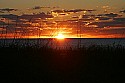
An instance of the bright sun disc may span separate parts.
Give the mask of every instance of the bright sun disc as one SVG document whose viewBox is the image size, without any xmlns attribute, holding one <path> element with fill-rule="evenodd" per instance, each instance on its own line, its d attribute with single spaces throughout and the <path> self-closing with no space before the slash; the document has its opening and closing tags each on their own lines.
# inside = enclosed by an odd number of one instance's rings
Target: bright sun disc
<svg viewBox="0 0 125 83">
<path fill-rule="evenodd" d="M 55 37 L 58 39 L 64 39 L 64 35 L 61 33 L 60 33 Z"/>
</svg>

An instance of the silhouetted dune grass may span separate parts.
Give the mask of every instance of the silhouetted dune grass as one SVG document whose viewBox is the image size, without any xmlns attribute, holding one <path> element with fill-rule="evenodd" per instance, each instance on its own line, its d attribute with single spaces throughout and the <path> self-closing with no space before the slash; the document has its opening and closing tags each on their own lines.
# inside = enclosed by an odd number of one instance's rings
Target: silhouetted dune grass
<svg viewBox="0 0 125 83">
<path fill-rule="evenodd" d="M 43 46 L 44 47 L 30 46 L 21 46 L 11 45 L 7 47 L 0 47 L 0 62 L 2 63 L 0 67 L 0 79 L 1 83 L 4 82 L 19 82 L 46 83 L 52 83 L 50 82 L 59 83 L 66 83 L 95 82 L 105 83 L 108 82 L 115 82 L 124 81 L 125 67 L 125 47 L 120 45 L 113 46 L 103 45 L 92 45 L 88 47 L 74 48 L 76 49 L 71 48 L 71 47 L 66 49 L 56 48 L 55 49 Z"/>
</svg>

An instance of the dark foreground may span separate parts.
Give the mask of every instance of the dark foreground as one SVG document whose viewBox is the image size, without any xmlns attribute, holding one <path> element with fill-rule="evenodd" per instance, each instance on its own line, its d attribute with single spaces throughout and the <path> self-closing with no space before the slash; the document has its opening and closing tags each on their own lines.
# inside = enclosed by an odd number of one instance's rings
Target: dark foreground
<svg viewBox="0 0 125 83">
<path fill-rule="evenodd" d="M 117 46 L 98 46 L 94 45 L 87 48 L 88 47 L 83 47 L 79 49 L 74 49 L 70 48 L 66 49 L 54 49 L 46 47 L 42 47 L 40 48 L 27 46 L 25 47 L 12 46 L 6 47 L 1 47 L 0 50 L 0 63 L 2 63 L 0 66 L 0 83 L 7 82 L 12 83 L 10 82 L 14 82 L 18 83 L 21 82 L 40 83 L 79 83 L 83 82 L 90 83 L 96 82 L 94 83 L 112 83 L 117 82 L 124 81 L 125 75 L 125 47 L 119 45 Z"/>
</svg>

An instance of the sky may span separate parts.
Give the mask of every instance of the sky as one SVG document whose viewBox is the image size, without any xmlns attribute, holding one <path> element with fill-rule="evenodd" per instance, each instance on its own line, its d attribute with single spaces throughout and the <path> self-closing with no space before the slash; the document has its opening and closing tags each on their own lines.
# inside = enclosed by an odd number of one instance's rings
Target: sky
<svg viewBox="0 0 125 83">
<path fill-rule="evenodd" d="M 25 8 L 37 6 L 58 6 L 62 8 L 68 9 L 73 8 L 94 8 L 98 7 L 107 6 L 107 5 L 115 9 L 120 9 L 124 8 L 125 10 L 125 0 L 0 0 L 0 8 L 21 8 L 19 9 Z"/>
<path fill-rule="evenodd" d="M 95 15 L 98 14 L 103 14 L 105 13 L 104 10 L 108 11 L 108 13 L 112 13 L 111 12 L 115 13 L 119 13 L 120 15 L 122 14 L 125 20 L 125 13 L 121 13 L 118 11 L 125 10 L 125 0 L 0 0 L 0 9 L 5 8 L 11 8 L 20 9 L 22 10 L 11 12 L 5 12 L 8 13 L 12 13 L 16 14 L 21 15 L 25 13 L 35 13 L 43 11 L 44 13 L 44 10 L 48 12 L 50 9 L 54 7 L 60 7 L 60 9 L 94 9 L 98 11 L 94 11 Z M 119 37 L 124 36 L 125 38 L 125 35 L 121 33 L 124 33 L 125 31 L 125 29 L 119 29 L 116 27 L 111 30 L 107 28 L 105 29 L 106 28 L 100 29 L 94 29 L 94 30 L 92 29 L 82 30 L 84 34 L 83 33 L 84 37 L 101 37 L 99 36 L 106 37 Z M 34 10 L 30 11 L 27 9 L 34 9 L 32 8 L 36 6 L 43 7 L 51 7 L 49 10 L 45 9 Z M 71 30 L 70 28 L 71 32 L 72 34 L 72 29 Z M 90 12 L 86 12 L 88 13 L 90 14 Z M 63 19 L 61 18 L 59 17 L 59 19 Z M 125 27 L 125 24 L 121 24 L 124 25 Z M 93 12 L 91 13 L 92 15 L 93 13 Z M 77 14 L 78 15 L 76 12 L 75 15 Z M 69 16 L 71 17 L 70 14 Z M 45 29 L 46 31 L 46 26 Z M 70 31 L 66 31 L 69 32 L 70 32 Z M 73 13 L 72 15 L 74 15 Z M 69 30 L 69 28 L 67 29 Z M 67 32 L 66 34 L 68 34 Z M 64 20 L 64 17 L 63 18 Z M 85 31 L 87 32 L 84 32 Z"/>
</svg>

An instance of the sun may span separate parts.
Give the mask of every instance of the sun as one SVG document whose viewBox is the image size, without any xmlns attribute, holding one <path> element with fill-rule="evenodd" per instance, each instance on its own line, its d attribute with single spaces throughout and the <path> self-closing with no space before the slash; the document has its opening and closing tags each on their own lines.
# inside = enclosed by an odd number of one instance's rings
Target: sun
<svg viewBox="0 0 125 83">
<path fill-rule="evenodd" d="M 65 38 L 63 34 L 61 33 L 60 33 L 55 37 L 58 39 L 64 39 Z"/>
</svg>

